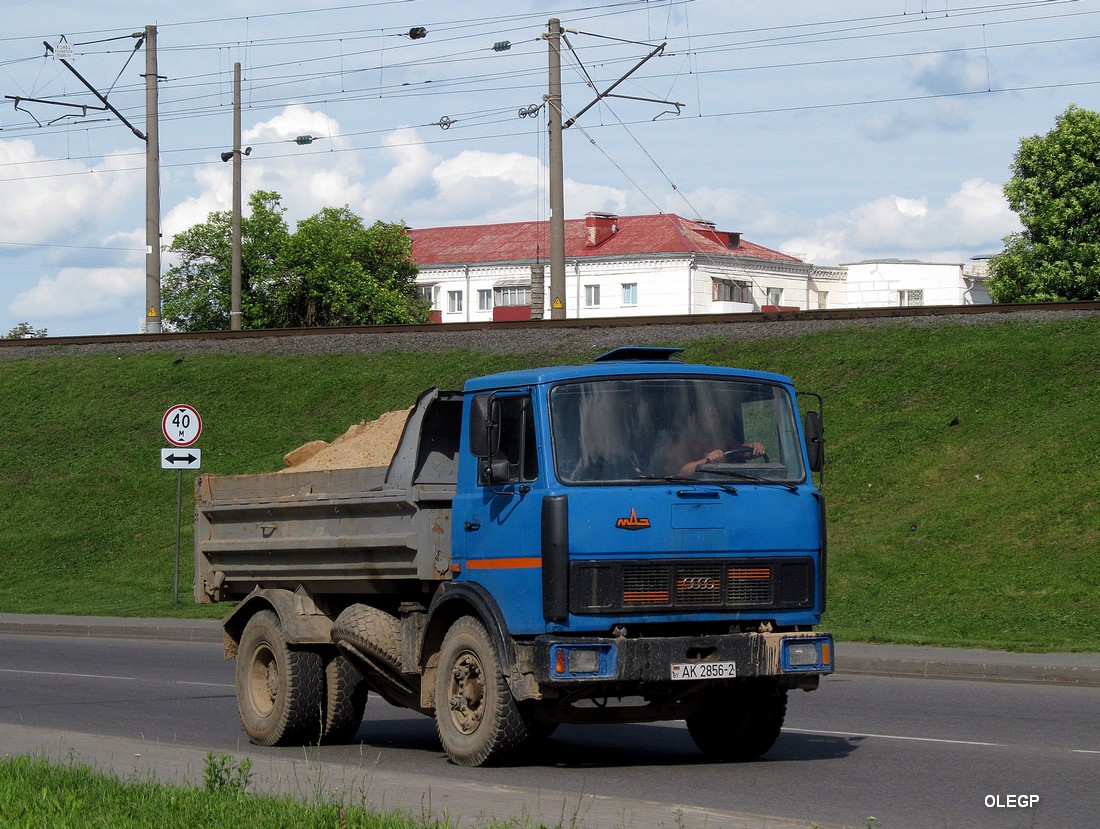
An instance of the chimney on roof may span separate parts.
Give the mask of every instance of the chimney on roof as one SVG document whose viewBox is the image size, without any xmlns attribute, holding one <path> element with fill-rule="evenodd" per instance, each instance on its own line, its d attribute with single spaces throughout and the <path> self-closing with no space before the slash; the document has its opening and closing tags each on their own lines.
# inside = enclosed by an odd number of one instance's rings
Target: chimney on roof
<svg viewBox="0 0 1100 829">
<path fill-rule="evenodd" d="M 608 213 L 588 212 L 585 218 L 585 245 L 589 248 L 598 247 L 618 232 L 618 215 Z"/>
<path fill-rule="evenodd" d="M 741 242 L 741 232 L 728 232 L 728 248 L 735 249 L 739 247 Z"/>
</svg>

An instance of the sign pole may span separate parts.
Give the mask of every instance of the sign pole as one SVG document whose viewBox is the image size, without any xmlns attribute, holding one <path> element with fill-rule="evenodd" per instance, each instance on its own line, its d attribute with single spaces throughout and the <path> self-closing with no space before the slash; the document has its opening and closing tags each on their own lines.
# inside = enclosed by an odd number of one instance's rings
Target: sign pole
<svg viewBox="0 0 1100 829">
<path fill-rule="evenodd" d="M 177 471 L 177 503 L 176 526 L 175 564 L 173 585 L 174 599 L 174 603 L 179 605 L 179 586 L 180 566 L 181 544 L 181 517 L 182 495 L 182 469 Z"/>
<path fill-rule="evenodd" d="M 193 406 L 179 403 L 166 411 L 162 419 L 162 434 L 173 447 L 161 449 L 161 467 L 167 469 L 175 469 L 177 473 L 177 495 L 175 557 L 173 588 L 174 603 L 179 604 L 179 588 L 181 545 L 182 503 L 182 475 L 184 469 L 199 469 L 201 462 L 201 450 L 192 447 L 202 432 L 202 418 Z"/>
</svg>

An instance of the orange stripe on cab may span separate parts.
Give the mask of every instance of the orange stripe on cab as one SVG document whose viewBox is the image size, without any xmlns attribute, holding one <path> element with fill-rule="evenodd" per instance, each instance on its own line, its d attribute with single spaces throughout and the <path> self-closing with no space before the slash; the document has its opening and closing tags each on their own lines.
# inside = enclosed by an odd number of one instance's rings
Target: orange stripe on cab
<svg viewBox="0 0 1100 829">
<path fill-rule="evenodd" d="M 541 568 L 542 564 L 542 558 L 501 558 L 497 559 L 472 559 L 467 561 L 466 565 L 468 569 L 503 569 L 526 568 Z"/>
</svg>

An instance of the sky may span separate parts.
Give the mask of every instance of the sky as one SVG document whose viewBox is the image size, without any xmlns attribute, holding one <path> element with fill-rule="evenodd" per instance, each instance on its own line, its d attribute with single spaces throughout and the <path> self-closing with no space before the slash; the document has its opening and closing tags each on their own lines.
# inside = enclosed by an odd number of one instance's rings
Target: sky
<svg viewBox="0 0 1100 829">
<path fill-rule="evenodd" d="M 138 34 L 155 25 L 162 242 L 232 205 L 231 166 L 219 157 L 233 146 L 233 64 L 242 66 L 243 197 L 259 189 L 280 193 L 290 227 L 327 206 L 348 207 L 363 218 L 426 227 L 548 219 L 547 21 L 558 18 L 566 31 L 562 60 L 562 109 L 571 119 L 629 72 L 629 76 L 577 118 L 563 136 L 566 218 L 597 211 L 629 215 L 668 213 L 710 221 L 749 240 L 825 266 L 882 258 L 961 263 L 1002 250 L 1004 237 L 1020 228 L 1002 193 L 1021 138 L 1049 132 L 1069 105 L 1100 110 L 1100 0 L 602 0 L 383 0 L 342 4 L 288 0 L 211 3 L 5 0 L 0 62 L 0 337 L 23 321 L 54 336 L 138 333 L 146 321 L 146 48 Z"/>
</svg>

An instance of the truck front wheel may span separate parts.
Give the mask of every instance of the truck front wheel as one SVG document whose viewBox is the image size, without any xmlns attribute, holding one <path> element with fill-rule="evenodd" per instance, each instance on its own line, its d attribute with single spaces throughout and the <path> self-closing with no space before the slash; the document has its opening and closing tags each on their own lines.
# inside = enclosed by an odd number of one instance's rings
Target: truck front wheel
<svg viewBox="0 0 1100 829">
<path fill-rule="evenodd" d="M 469 616 L 457 620 L 446 633 L 441 648 L 435 688 L 435 719 L 443 748 L 454 763 L 463 766 L 480 766 L 499 759 L 524 741 L 527 733 L 523 718 L 504 677 L 497 652 L 483 624 Z"/>
<path fill-rule="evenodd" d="M 787 700 L 787 691 L 773 682 L 748 680 L 723 689 L 716 689 L 707 695 L 696 712 L 686 718 L 688 729 L 698 748 L 710 759 L 721 762 L 746 761 L 758 758 L 771 748 L 780 734 L 785 716 Z"/>
<path fill-rule="evenodd" d="M 324 668 L 321 654 L 315 651 L 294 649 L 287 645 L 278 616 L 272 610 L 262 610 L 251 617 L 244 629 L 238 651 L 236 669 L 236 692 L 241 722 L 252 742 L 265 746 L 302 744 L 318 740 L 321 735 L 321 712 L 323 704 Z"/>
</svg>

